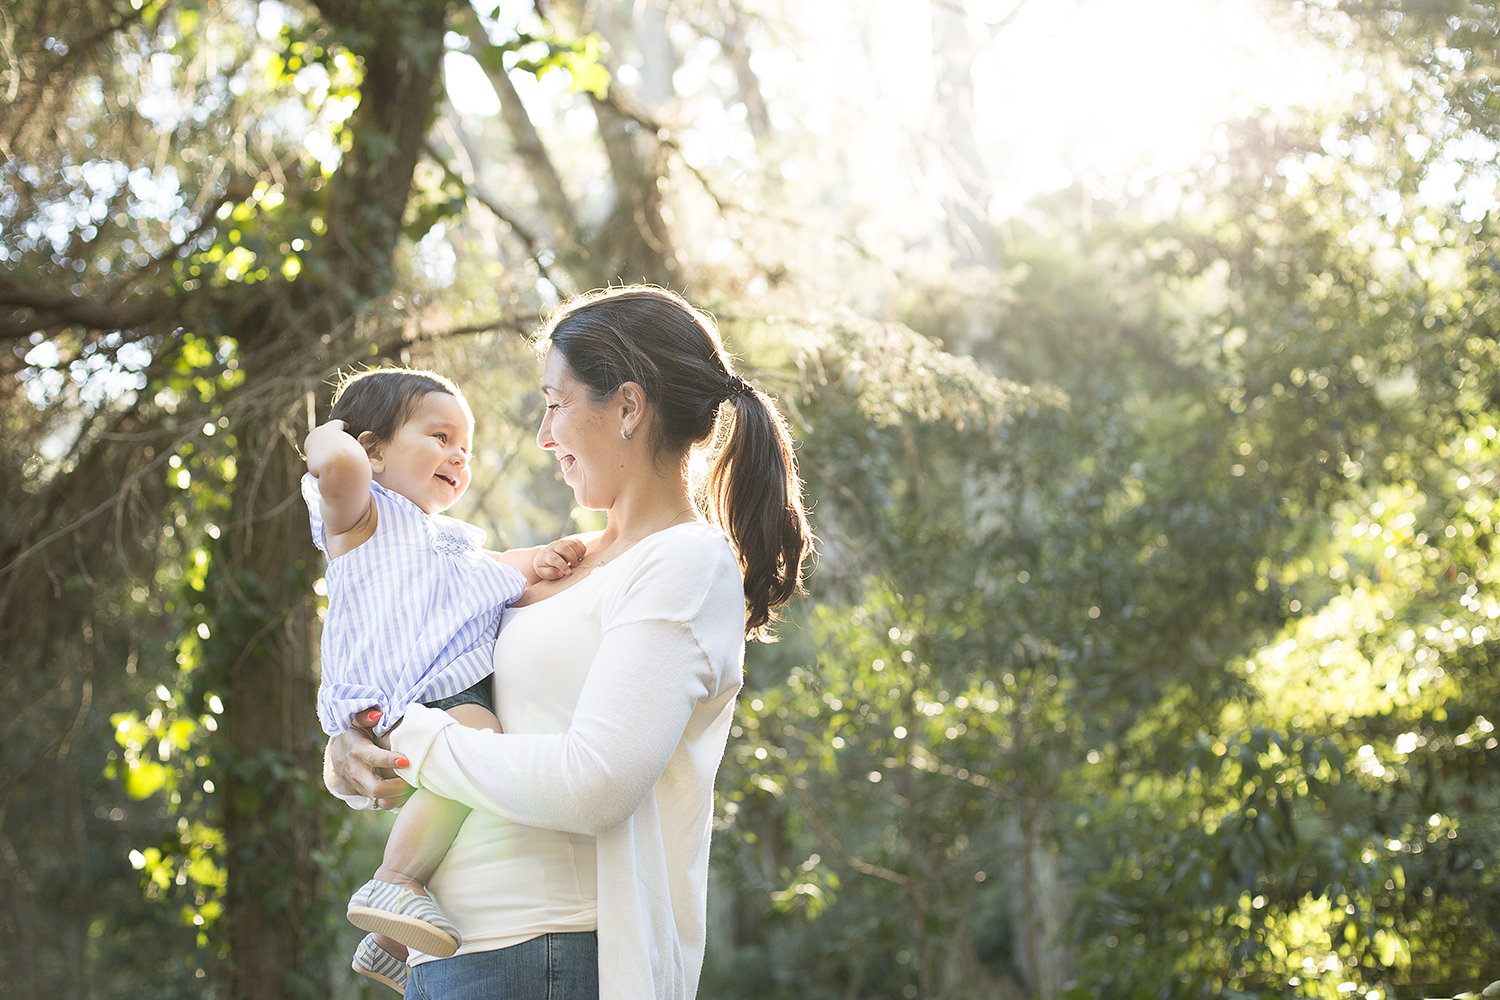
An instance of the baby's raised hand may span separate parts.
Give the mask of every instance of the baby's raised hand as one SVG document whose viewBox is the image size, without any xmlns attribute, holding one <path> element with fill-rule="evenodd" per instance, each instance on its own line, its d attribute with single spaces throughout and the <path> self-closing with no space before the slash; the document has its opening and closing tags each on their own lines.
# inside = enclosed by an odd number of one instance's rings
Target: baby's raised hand
<svg viewBox="0 0 1500 1000">
<path fill-rule="evenodd" d="M 573 570 L 582 560 L 586 554 L 587 549 L 584 543 L 577 539 L 560 539 L 540 548 L 535 557 L 533 567 L 538 577 L 544 580 L 552 580 L 561 579 L 571 574 Z"/>
<path fill-rule="evenodd" d="M 341 437 L 347 436 L 346 423 L 342 420 L 331 420 L 311 429 L 305 441 L 304 448 L 306 452 L 313 452 L 321 446 L 326 447 L 333 443 L 342 444 Z"/>
<path fill-rule="evenodd" d="M 320 480 L 328 473 L 341 469 L 346 473 L 363 474 L 370 464 L 364 446 L 348 431 L 346 422 L 340 419 L 333 419 L 312 429 L 304 441 L 304 452 L 309 470 Z"/>
</svg>

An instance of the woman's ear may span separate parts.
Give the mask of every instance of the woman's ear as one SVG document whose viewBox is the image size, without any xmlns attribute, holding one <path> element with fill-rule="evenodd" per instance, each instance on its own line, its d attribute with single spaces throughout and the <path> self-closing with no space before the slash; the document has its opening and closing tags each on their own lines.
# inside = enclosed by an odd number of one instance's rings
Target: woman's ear
<svg viewBox="0 0 1500 1000">
<path fill-rule="evenodd" d="M 371 462 L 372 470 L 376 472 L 382 472 L 384 466 L 383 443 L 376 438 L 372 431 L 367 430 L 360 433 L 357 439 L 359 443 L 364 449 Z"/>
<path fill-rule="evenodd" d="M 617 402 L 622 434 L 633 436 L 645 419 L 646 400 L 643 388 L 632 380 L 621 384 L 617 391 Z"/>
</svg>

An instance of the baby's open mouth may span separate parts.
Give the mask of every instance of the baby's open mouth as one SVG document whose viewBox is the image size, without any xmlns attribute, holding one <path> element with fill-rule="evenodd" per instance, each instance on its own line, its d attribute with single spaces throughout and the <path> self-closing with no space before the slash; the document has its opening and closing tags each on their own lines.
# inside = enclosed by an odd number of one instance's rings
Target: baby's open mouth
<svg viewBox="0 0 1500 1000">
<path fill-rule="evenodd" d="M 457 479 L 446 474 L 440 473 L 436 473 L 435 475 L 456 489 L 458 485 Z"/>
</svg>

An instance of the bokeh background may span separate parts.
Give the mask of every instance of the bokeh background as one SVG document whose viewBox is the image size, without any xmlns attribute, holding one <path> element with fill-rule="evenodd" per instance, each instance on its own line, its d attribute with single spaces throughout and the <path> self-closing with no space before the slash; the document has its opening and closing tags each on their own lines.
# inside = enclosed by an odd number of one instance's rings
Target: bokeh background
<svg viewBox="0 0 1500 1000">
<path fill-rule="evenodd" d="M 680 290 L 715 315 L 745 374 L 776 394 L 795 431 L 820 554 L 774 645 L 756 645 L 718 790 L 705 996 L 730 1000 L 1309 997 L 1357 1000 L 1453 996 L 1500 979 L 1496 787 L 1500 588 L 1493 568 L 1500 416 L 1497 147 L 1500 136 L 1500 14 L 1489 0 L 509 0 L 5 0 L 0 10 L 0 996 L 66 998 L 387 996 L 351 975 L 343 899 L 373 869 L 383 817 L 350 813 L 322 792 L 313 699 L 322 582 L 299 495 L 297 443 L 327 409 L 334 372 L 388 361 L 437 367 L 464 386 L 478 416 L 478 474 L 461 510 L 504 548 L 593 527 L 535 445 L 538 363 L 525 337 L 561 297 L 612 283 L 648 281 Z"/>
</svg>

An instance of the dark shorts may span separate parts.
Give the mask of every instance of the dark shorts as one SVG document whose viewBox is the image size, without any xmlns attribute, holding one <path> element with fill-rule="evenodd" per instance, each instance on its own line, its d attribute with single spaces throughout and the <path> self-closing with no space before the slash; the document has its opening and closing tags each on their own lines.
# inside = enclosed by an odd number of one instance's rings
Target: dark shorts
<svg viewBox="0 0 1500 1000">
<path fill-rule="evenodd" d="M 447 710 L 460 705 L 469 704 L 479 705 L 494 714 L 494 706 L 491 694 L 494 675 L 489 675 L 469 688 L 450 696 L 430 702 L 424 703 L 425 706 L 442 710 Z"/>
</svg>

